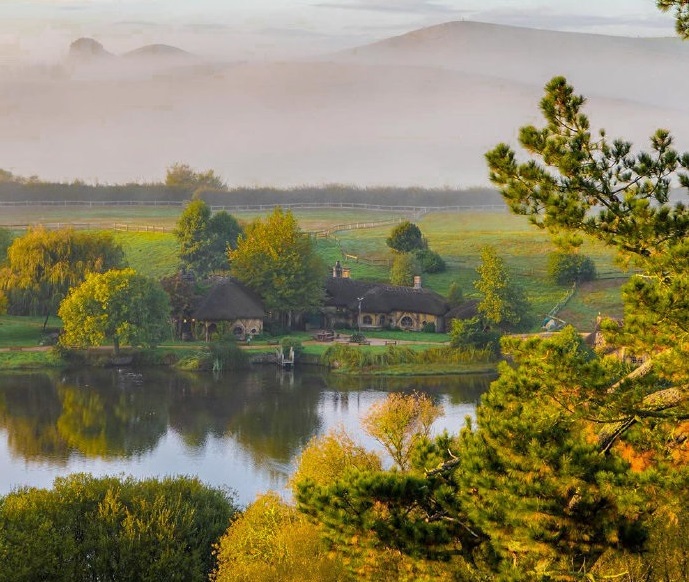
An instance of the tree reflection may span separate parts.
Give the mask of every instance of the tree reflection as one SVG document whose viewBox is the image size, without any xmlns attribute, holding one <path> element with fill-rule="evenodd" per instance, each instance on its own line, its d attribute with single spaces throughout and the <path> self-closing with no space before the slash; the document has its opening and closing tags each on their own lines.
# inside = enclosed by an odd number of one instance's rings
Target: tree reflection
<svg viewBox="0 0 689 582">
<path fill-rule="evenodd" d="M 69 379 L 57 382 L 57 391 L 63 408 L 57 422 L 57 431 L 71 449 L 87 457 L 111 458 L 116 457 L 128 457 L 153 449 L 167 430 L 167 413 L 165 400 L 158 397 L 157 390 L 149 385 L 143 386 L 143 375 L 121 369 L 82 372 Z"/>
<path fill-rule="evenodd" d="M 254 465 L 283 474 L 293 457 L 322 427 L 323 421 L 319 414 L 322 393 L 336 394 L 337 405 L 346 409 L 348 395 L 360 390 L 399 391 L 423 391 L 437 398 L 448 395 L 452 404 L 477 402 L 490 383 L 490 377 L 378 378 L 362 379 L 298 371 L 291 374 L 269 367 L 246 372 L 227 374 L 217 377 L 207 374 L 180 373 L 165 369 L 151 369 L 140 372 L 124 369 L 90 369 L 62 374 L 0 374 L 0 429 L 6 430 L 10 454 L 32 461 L 47 461 L 58 465 L 66 463 L 72 455 L 106 459 L 130 458 L 154 450 L 171 428 L 188 448 L 202 453 L 209 442 L 234 440 L 251 458 Z"/>
<path fill-rule="evenodd" d="M 56 392 L 53 379 L 45 374 L 9 374 L 0 376 L 0 426 L 7 431 L 8 447 L 14 455 L 36 460 L 47 459 L 65 462 L 70 449 L 58 432 L 56 424 L 61 411 L 61 404 Z"/>
<path fill-rule="evenodd" d="M 261 377 L 254 376 L 250 382 L 245 382 L 243 386 L 246 395 L 242 412 L 233 418 L 228 428 L 233 437 L 261 463 L 268 461 L 286 463 L 320 430 L 322 423 L 318 410 L 320 394 L 326 387 L 320 377 L 276 370 Z"/>
</svg>

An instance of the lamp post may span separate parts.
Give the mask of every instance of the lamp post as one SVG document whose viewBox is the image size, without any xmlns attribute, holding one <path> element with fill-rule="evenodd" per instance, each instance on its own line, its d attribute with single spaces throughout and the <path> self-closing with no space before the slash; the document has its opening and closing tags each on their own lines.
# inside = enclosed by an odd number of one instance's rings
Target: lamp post
<svg viewBox="0 0 689 582">
<path fill-rule="evenodd" d="M 363 297 L 359 297 L 361 298 L 357 298 L 358 304 L 358 321 L 357 319 L 359 333 L 361 333 L 361 315 L 362 303 Z"/>
</svg>

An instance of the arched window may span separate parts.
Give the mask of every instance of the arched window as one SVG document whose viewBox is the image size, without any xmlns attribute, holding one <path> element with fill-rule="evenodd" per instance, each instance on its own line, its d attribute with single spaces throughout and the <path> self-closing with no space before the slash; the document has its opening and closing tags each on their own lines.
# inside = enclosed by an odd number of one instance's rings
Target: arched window
<svg viewBox="0 0 689 582">
<path fill-rule="evenodd" d="M 409 328 L 413 327 L 413 321 L 411 317 L 409 316 L 403 316 L 400 321 L 400 326 L 403 328 Z"/>
<path fill-rule="evenodd" d="M 385 316 L 381 315 L 380 317 L 379 315 L 379 326 L 384 326 L 386 321 Z"/>
<path fill-rule="evenodd" d="M 364 315 L 362 321 L 363 325 L 372 325 L 373 321 L 372 317 L 369 315 Z"/>
<path fill-rule="evenodd" d="M 244 335 L 244 328 L 240 325 L 238 325 L 234 327 L 233 331 L 233 335 L 239 337 Z"/>
</svg>

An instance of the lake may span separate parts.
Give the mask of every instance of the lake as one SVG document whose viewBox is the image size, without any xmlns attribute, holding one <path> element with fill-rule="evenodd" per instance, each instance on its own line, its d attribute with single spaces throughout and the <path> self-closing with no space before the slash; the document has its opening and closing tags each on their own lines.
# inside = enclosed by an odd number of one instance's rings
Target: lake
<svg viewBox="0 0 689 582">
<path fill-rule="evenodd" d="M 360 420 L 363 414 L 389 391 L 424 391 L 445 407 L 445 414 L 434 426 L 434 431 L 458 432 L 466 416 L 474 414 L 476 403 L 493 378 L 484 375 L 424 378 L 383 378 L 361 379 L 311 371 L 286 372 L 268 366 L 253 371 L 220 375 L 185 373 L 163 369 L 91 369 L 67 372 L 0 373 L 0 495 L 22 485 L 50 487 L 55 477 L 74 472 L 88 472 L 98 476 L 124 474 L 142 478 L 169 475 L 195 475 L 208 484 L 236 489 L 238 502 L 248 504 L 258 492 L 274 489 L 283 492 L 299 452 L 311 438 L 341 425 L 366 447 L 381 450 L 377 443 L 360 430 Z"/>
</svg>

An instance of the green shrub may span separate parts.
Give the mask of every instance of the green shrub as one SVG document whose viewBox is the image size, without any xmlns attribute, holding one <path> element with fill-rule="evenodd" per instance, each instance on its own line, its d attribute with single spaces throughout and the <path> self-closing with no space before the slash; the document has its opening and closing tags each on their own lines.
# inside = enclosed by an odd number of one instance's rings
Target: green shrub
<svg viewBox="0 0 689 582">
<path fill-rule="evenodd" d="M 501 333 L 493 329 L 485 329 L 482 325 L 478 317 L 460 320 L 458 319 L 452 319 L 452 326 L 450 332 L 451 342 L 451 346 L 455 348 L 471 348 L 486 349 L 495 354 L 499 354 Z"/>
<path fill-rule="evenodd" d="M 425 249 L 416 252 L 415 255 L 420 268 L 423 273 L 440 273 L 446 271 L 446 263 L 438 253 L 430 249 Z"/>
<path fill-rule="evenodd" d="M 196 353 L 186 356 L 177 363 L 177 367 L 184 370 L 195 371 L 221 371 L 242 369 L 248 367 L 249 363 L 248 355 L 238 347 L 235 340 L 227 337 L 221 340 L 209 343 Z"/>
<path fill-rule="evenodd" d="M 434 322 L 428 322 L 423 324 L 421 332 L 425 333 L 435 333 L 436 331 L 436 326 Z"/>
<path fill-rule="evenodd" d="M 184 477 L 139 480 L 112 477 L 96 478 L 82 473 L 54 480 L 53 489 L 22 488 L 0 498 L 0 581 L 27 581 L 42 580 L 78 582 L 93 580 L 131 580 L 206 581 L 213 567 L 212 546 L 225 530 L 235 510 L 233 498 L 227 491 L 206 486 L 197 479 Z"/>
<path fill-rule="evenodd" d="M 590 257 L 574 253 L 569 253 L 559 251 L 551 253 L 548 257 L 547 273 L 550 280 L 559 285 L 570 285 L 575 282 L 579 283 L 588 281 L 595 280 L 597 276 L 596 268 L 594 263 Z"/>
</svg>

